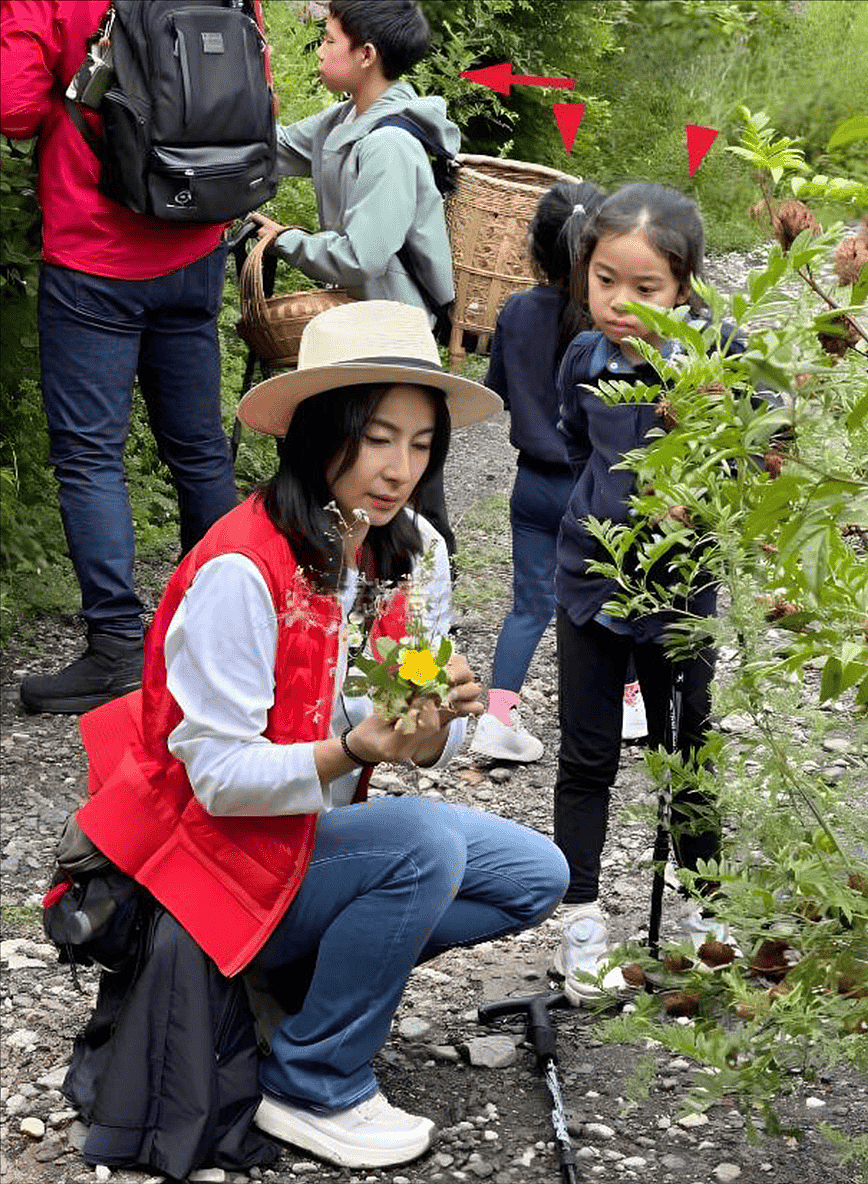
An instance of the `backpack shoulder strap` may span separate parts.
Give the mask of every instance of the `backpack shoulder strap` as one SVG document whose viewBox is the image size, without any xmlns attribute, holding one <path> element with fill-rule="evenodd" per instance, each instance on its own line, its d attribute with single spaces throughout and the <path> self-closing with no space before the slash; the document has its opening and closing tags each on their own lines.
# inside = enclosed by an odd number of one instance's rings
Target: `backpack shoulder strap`
<svg viewBox="0 0 868 1184">
<path fill-rule="evenodd" d="M 429 155 L 434 158 L 431 163 L 436 185 L 440 194 L 447 197 L 454 189 L 455 185 L 451 173 L 451 167 L 454 161 L 454 155 L 428 133 L 411 117 L 399 114 L 383 116 L 371 130 L 386 126 L 398 127 L 406 131 L 420 141 Z"/>
<path fill-rule="evenodd" d="M 77 103 L 64 95 L 64 105 L 69 116 L 89 148 L 100 162 L 104 162 L 105 154 L 103 142 L 83 116 Z"/>
</svg>

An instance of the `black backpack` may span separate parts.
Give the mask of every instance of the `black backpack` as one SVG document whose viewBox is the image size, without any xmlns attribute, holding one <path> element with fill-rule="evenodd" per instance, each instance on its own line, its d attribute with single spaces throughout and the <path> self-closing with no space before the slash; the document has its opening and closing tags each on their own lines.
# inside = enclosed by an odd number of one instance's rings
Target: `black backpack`
<svg viewBox="0 0 868 1184">
<path fill-rule="evenodd" d="M 233 220 L 266 202 L 277 192 L 275 119 L 271 91 L 265 74 L 265 41 L 246 0 L 205 3 L 200 0 L 114 0 L 95 42 L 110 64 L 105 92 L 96 103 L 84 96 L 83 101 L 99 110 L 103 119 L 103 138 L 99 139 L 84 119 L 77 104 L 67 95 L 66 108 L 102 165 L 100 188 L 105 195 L 137 212 L 176 222 L 217 223 Z"/>
</svg>

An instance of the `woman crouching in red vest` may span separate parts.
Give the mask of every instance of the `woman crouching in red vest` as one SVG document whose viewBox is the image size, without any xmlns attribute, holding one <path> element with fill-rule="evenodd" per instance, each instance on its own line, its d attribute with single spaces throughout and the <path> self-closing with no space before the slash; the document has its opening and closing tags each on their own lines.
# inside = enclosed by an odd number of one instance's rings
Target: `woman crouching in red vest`
<svg viewBox="0 0 868 1184">
<path fill-rule="evenodd" d="M 279 1023 L 259 1072 L 264 1096 L 254 1120 L 262 1130 L 331 1162 L 350 1167 L 379 1167 L 410 1161 L 431 1146 L 434 1123 L 391 1106 L 379 1091 L 373 1068 L 413 966 L 453 946 L 483 942 L 536 925 L 552 912 L 566 889 L 568 870 L 559 849 L 537 832 L 477 810 L 410 796 L 365 801 L 370 769 L 380 761 L 443 766 L 463 743 L 467 717 L 484 711 L 473 675 L 462 656 L 451 656 L 447 699 L 420 698 L 415 729 L 375 713 L 370 699 L 344 690 L 347 668 L 381 636 L 400 641 L 408 632 L 408 613 L 422 612 L 433 646 L 449 631 L 449 566 L 444 541 L 413 508 L 418 483 L 443 463 L 452 427 L 480 422 L 499 410 L 500 399 L 476 383 L 445 373 L 422 309 L 372 300 L 343 306 L 315 317 L 304 331 L 297 370 L 262 382 L 243 398 L 237 414 L 248 427 L 283 438 L 279 471 L 261 490 L 217 522 L 174 572 L 147 637 L 142 691 L 101 707 L 81 720 L 90 762 L 90 802 L 77 814 L 80 827 L 115 864 L 149 890 L 228 977 L 250 967 L 278 982 L 306 959 L 314 968 L 302 1003 Z"/>
</svg>

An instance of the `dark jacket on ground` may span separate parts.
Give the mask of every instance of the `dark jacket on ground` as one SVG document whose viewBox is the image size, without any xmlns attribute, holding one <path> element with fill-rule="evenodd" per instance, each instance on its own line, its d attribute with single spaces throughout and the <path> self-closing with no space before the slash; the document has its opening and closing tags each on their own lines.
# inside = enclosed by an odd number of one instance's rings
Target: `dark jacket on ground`
<svg viewBox="0 0 868 1184">
<path fill-rule="evenodd" d="M 77 1037 L 63 1091 L 90 1127 L 82 1153 L 89 1164 L 144 1166 L 176 1180 L 185 1180 L 191 1170 L 208 1165 L 237 1170 L 274 1163 L 279 1149 L 249 1125 L 260 1100 L 257 1042 L 242 978 L 226 979 L 170 914 L 158 908 L 145 949 L 144 964 L 116 974 L 103 973 L 96 1008 L 85 1030 Z"/>
</svg>

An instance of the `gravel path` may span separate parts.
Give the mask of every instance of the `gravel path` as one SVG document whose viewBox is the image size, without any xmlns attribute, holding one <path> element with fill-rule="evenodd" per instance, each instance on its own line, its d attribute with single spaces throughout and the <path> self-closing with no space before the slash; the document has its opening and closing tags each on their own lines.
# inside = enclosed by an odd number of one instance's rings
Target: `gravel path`
<svg viewBox="0 0 868 1184">
<path fill-rule="evenodd" d="M 96 972 L 83 971 L 81 996 L 41 935 L 39 905 L 51 872 L 52 852 L 61 824 L 85 793 L 76 718 L 22 715 L 18 706 L 17 687 L 25 673 L 53 669 L 80 650 L 80 637 L 71 622 L 45 621 L 40 650 L 11 647 L 5 656 L 0 707 L 4 777 L 2 826 L 3 980 L 2 1178 L 12 1184 L 81 1184 L 110 1179 L 121 1184 L 157 1184 L 161 1177 L 142 1172 L 89 1169 L 77 1153 L 84 1132 L 59 1090 L 74 1034 L 83 1026 L 95 996 Z M 560 1179 L 552 1138 L 547 1094 L 518 1026 L 500 1023 L 490 1032 L 477 1023 L 476 1009 L 482 1002 L 547 989 L 558 929 L 552 920 L 527 935 L 449 954 L 414 972 L 377 1070 L 393 1102 L 436 1119 L 442 1134 L 434 1150 L 418 1163 L 397 1169 L 351 1173 L 313 1163 L 288 1148 L 274 1171 L 193 1175 L 196 1180 L 426 1184 L 489 1180 L 496 1184 L 555 1184 Z M 557 1014 L 561 1082 L 583 1180 L 653 1180 L 662 1184 L 760 1184 L 852 1184 L 817 1127 L 826 1122 L 849 1138 L 868 1130 L 868 1082 L 854 1072 L 823 1076 L 810 1085 L 799 1085 L 782 1106 L 783 1118 L 801 1133 L 749 1143 L 739 1111 L 726 1102 L 692 1118 L 680 1107 L 693 1082 L 696 1065 L 653 1044 L 641 1047 L 602 1044 L 595 1015 L 573 1010 Z M 464 754 L 448 770 L 415 778 L 398 769 L 379 772 L 373 792 L 424 794 L 490 809 L 549 834 L 557 745 L 555 640 L 549 628 L 537 652 L 526 683 L 526 725 L 546 743 L 544 759 L 531 767 L 497 767 Z M 509 541 L 502 513 L 485 539 L 465 531 L 466 514 L 484 494 L 508 495 L 515 466 L 505 415 L 499 421 L 457 433 L 447 470 L 447 492 L 463 545 L 501 552 L 485 573 L 487 591 L 496 604 L 483 611 L 471 604 L 459 614 L 458 644 L 485 680 L 499 627 L 509 596 Z M 646 826 L 619 822 L 612 826 L 603 859 L 602 897 L 616 938 L 641 937 L 647 922 L 650 876 L 635 867 L 651 843 Z M 649 786 L 638 747 L 626 747 L 613 797 L 613 819 L 622 806 L 647 799 Z M 729 256 L 715 265 L 716 279 L 735 282 L 762 257 Z M 156 598 L 169 567 L 168 561 L 139 568 L 141 587 Z M 671 930 L 675 899 L 668 895 L 663 931 Z M 847 764 L 846 746 L 837 757 Z"/>
</svg>

